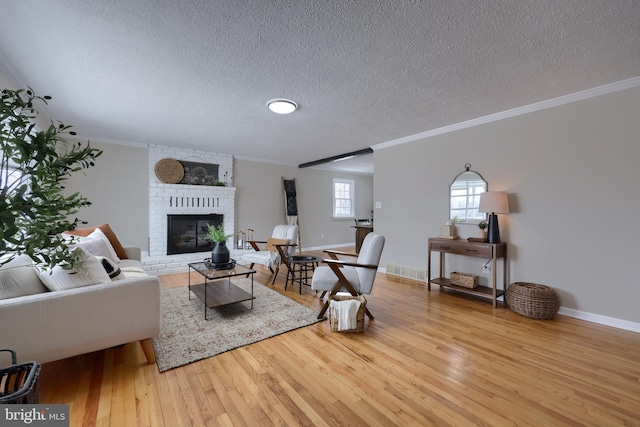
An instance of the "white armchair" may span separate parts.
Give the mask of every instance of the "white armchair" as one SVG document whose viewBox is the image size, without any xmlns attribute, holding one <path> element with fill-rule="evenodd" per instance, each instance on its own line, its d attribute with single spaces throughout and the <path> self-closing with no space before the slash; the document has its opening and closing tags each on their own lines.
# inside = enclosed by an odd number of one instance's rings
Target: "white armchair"
<svg viewBox="0 0 640 427">
<path fill-rule="evenodd" d="M 286 257 L 293 255 L 298 242 L 298 225 L 277 225 L 274 229 L 271 237 L 266 241 L 248 241 L 255 251 L 247 253 L 243 255 L 243 260 L 245 264 L 250 264 L 248 268 L 253 268 L 256 263 L 264 266 L 270 270 L 273 274 L 272 284 L 273 285 L 278 274 L 281 262 L 286 261 Z M 258 245 L 265 245 L 263 249 Z"/>
<path fill-rule="evenodd" d="M 321 266 L 316 268 L 312 278 L 311 289 L 317 291 L 323 291 L 322 297 L 326 292 L 330 293 L 329 297 L 318 315 L 319 319 L 323 317 L 329 306 L 330 296 L 340 292 L 349 292 L 355 296 L 363 294 L 371 294 L 385 240 L 384 236 L 372 232 L 366 235 L 359 254 L 325 250 L 332 258 L 323 260 L 326 266 Z M 358 257 L 355 262 L 338 259 L 338 255 Z M 373 319 L 372 315 L 366 307 L 366 313 L 369 318 Z"/>
</svg>

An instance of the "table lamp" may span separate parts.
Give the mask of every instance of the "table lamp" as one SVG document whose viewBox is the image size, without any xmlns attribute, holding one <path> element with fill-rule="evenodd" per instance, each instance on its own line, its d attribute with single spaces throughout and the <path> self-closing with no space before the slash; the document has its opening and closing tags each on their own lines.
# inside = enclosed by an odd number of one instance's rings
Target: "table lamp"
<svg viewBox="0 0 640 427">
<path fill-rule="evenodd" d="M 479 212 L 490 213 L 488 222 L 487 241 L 489 243 L 500 243 L 500 237 L 497 213 L 509 213 L 509 206 L 507 193 L 503 191 L 488 191 L 480 194 L 479 208 Z"/>
</svg>

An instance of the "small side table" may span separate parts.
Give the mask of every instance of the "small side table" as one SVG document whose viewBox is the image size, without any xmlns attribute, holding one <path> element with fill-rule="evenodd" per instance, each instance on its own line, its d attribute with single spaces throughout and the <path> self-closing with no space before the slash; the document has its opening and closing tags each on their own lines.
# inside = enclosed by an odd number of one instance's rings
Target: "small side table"
<svg viewBox="0 0 640 427">
<path fill-rule="evenodd" d="M 313 272 L 321 260 L 321 258 L 313 256 L 299 256 L 297 255 L 288 257 L 287 260 L 288 270 L 285 285 L 285 291 L 289 283 L 294 284 L 297 282 L 299 286 L 299 293 L 301 294 L 302 285 L 310 286 L 309 280 L 311 276 L 309 272 Z"/>
</svg>

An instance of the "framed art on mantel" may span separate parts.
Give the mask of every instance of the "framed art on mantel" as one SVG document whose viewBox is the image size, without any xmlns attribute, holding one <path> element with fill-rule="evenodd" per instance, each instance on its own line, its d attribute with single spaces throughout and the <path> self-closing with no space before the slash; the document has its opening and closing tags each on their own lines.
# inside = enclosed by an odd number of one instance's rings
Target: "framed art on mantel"
<svg viewBox="0 0 640 427">
<path fill-rule="evenodd" d="M 218 184 L 218 175 L 219 165 L 217 164 L 192 162 L 186 161 L 180 161 L 184 169 L 184 176 L 178 184 L 201 185 L 205 185 L 212 186 Z"/>
<path fill-rule="evenodd" d="M 225 186 L 224 182 L 219 181 L 219 165 L 211 163 L 193 162 L 169 158 L 165 158 L 158 161 L 154 168 L 156 176 L 161 182 L 173 184 L 203 185 L 208 186 Z"/>
</svg>

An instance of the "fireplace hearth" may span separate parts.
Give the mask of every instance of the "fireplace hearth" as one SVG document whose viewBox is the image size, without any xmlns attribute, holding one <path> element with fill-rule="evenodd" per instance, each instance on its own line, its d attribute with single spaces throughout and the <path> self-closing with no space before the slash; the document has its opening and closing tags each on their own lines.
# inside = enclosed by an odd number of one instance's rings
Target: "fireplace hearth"
<svg viewBox="0 0 640 427">
<path fill-rule="evenodd" d="M 219 214 L 183 214 L 179 215 L 171 214 L 167 216 L 167 255 L 193 253 L 211 251 L 213 247 L 214 243 L 206 238 L 208 230 L 208 224 L 217 227 L 223 223 L 223 215 Z"/>
</svg>

